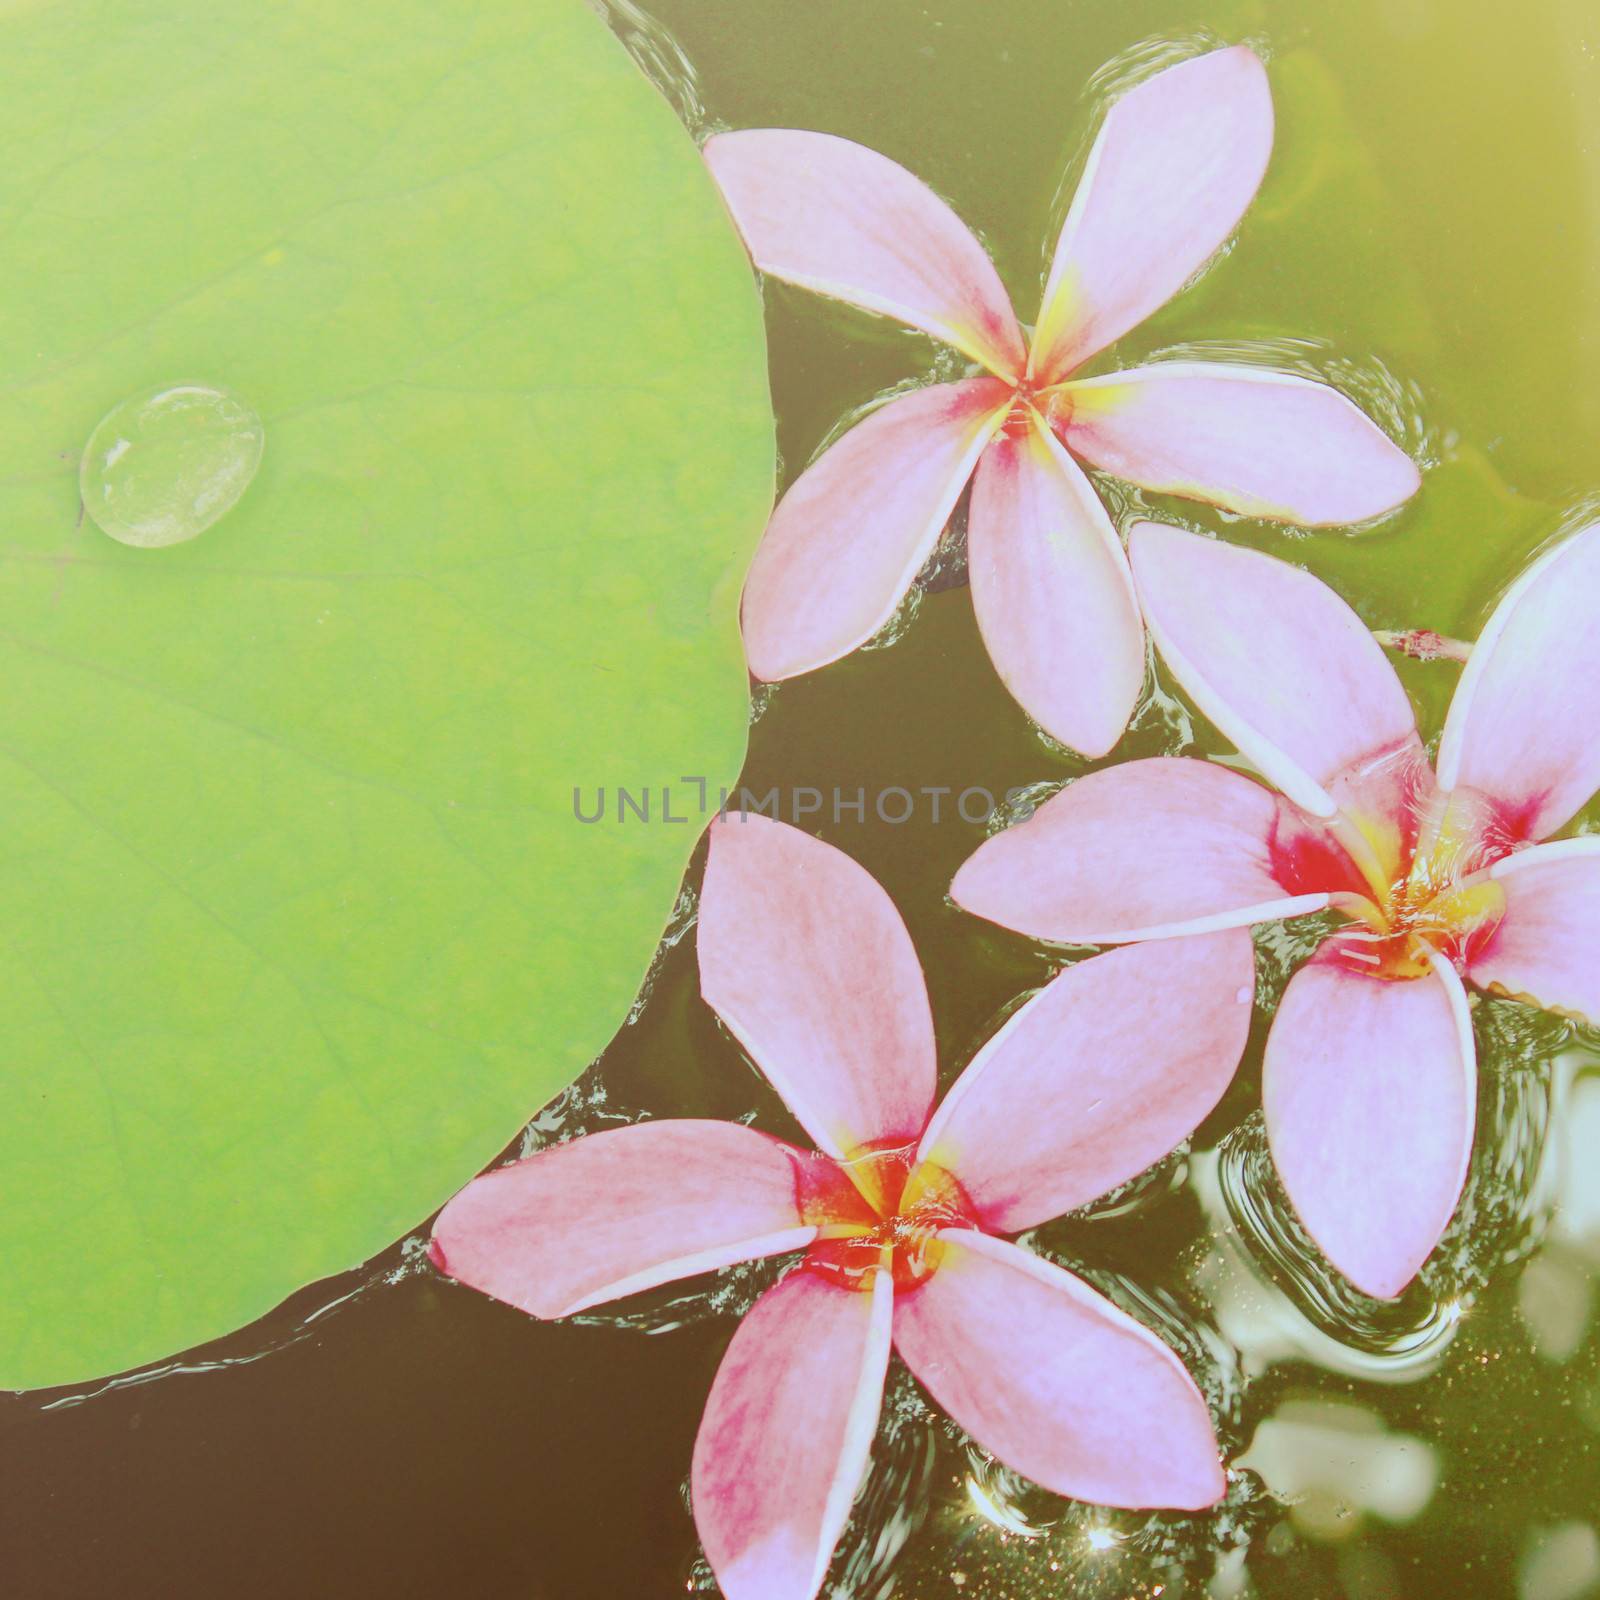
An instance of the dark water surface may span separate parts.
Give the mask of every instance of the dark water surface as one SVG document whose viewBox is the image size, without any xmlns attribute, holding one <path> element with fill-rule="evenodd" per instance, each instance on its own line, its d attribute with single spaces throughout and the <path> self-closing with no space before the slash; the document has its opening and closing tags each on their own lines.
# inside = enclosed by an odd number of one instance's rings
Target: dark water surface
<svg viewBox="0 0 1600 1600">
<path fill-rule="evenodd" d="M 619 26 L 672 70 L 672 39 L 695 70 L 675 91 L 699 127 L 784 124 L 841 132 L 904 161 L 948 197 L 988 242 L 1027 319 L 1102 87 L 1164 42 L 1249 39 L 1269 57 L 1280 131 L 1266 185 L 1231 254 L 1102 364 L 1195 340 L 1244 344 L 1340 380 L 1432 464 L 1420 499 L 1375 532 L 1303 536 L 1234 521 L 1229 538 L 1290 553 L 1341 588 L 1374 627 L 1425 626 L 1471 638 L 1506 579 L 1599 480 L 1600 21 L 1576 0 L 1506 9 L 1476 0 L 1216 0 L 937 0 L 655 0 L 661 32 L 619 12 Z M 1600 1324 L 1600 1049 L 1594 1036 L 1501 1001 L 1479 1006 L 1480 1146 L 1460 1218 L 1422 1282 L 1392 1309 L 1362 1301 L 1321 1272 L 1285 1211 L 1260 1150 L 1260 1027 L 1235 1085 L 1188 1151 L 1109 1205 L 1038 1231 L 1036 1245 L 1071 1261 L 1179 1345 L 1216 1405 L 1236 1472 L 1226 1505 L 1200 1518 L 1094 1514 L 1021 1484 L 941 1421 L 902 1374 L 892 1379 L 870 1485 L 832 1569 L 838 1597 L 1254 1596 L 1301 1600 L 1574 1600 L 1600 1590 Z M 436 1277 L 411 1243 L 169 1367 L 89 1390 L 6 1397 L 0 1409 L 0 1594 L 22 1600 L 518 1595 L 533 1600 L 654 1600 L 713 1588 L 699 1556 L 684 1489 L 700 1408 L 739 1311 L 777 1269 L 768 1264 L 646 1295 L 615 1313 L 544 1326 Z M 953 795 L 1060 782 L 1085 766 L 1042 742 L 993 676 L 960 581 L 934 584 L 896 641 L 761 698 L 745 784 L 821 810 L 800 820 L 867 865 L 902 908 L 927 969 L 948 1081 L 1003 1009 L 1061 959 L 955 911 L 944 889 L 985 829 L 954 814 Z M 692 932 L 666 949 L 643 1004 L 597 1067 L 533 1125 L 531 1142 L 644 1114 L 749 1117 L 780 1135 L 799 1132 L 697 999 Z M 946 360 L 929 341 L 778 286 L 767 293 L 774 399 L 789 477 L 856 406 Z M 1159 683 L 1116 758 L 1222 746 Z M 1406 663 L 1426 735 L 1436 736 L 1457 668 Z M 1263 1017 L 1312 935 L 1262 934 Z M 913 821 L 879 820 L 874 800 L 895 787 L 915 797 Z M 1152 500 L 1162 514 L 1221 529 L 1211 512 Z M 866 818 L 832 806 L 864 791 Z"/>
</svg>

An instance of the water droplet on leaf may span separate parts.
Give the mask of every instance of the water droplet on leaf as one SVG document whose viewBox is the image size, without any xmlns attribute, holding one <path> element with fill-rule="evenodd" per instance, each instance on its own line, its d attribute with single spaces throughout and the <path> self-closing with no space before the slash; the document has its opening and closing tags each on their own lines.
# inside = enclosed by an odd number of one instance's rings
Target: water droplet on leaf
<svg viewBox="0 0 1600 1600">
<path fill-rule="evenodd" d="M 195 538 L 238 503 L 259 467 L 264 449 L 264 427 L 256 412 L 236 396 L 207 384 L 168 384 L 131 396 L 112 409 L 92 431 L 80 463 L 80 488 L 86 513 L 107 535 L 127 545 L 154 549 Z"/>
</svg>

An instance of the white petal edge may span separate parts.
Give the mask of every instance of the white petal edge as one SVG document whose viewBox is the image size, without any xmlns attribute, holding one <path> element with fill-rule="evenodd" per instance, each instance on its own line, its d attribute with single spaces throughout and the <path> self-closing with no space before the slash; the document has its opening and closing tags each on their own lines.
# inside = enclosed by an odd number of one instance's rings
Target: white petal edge
<svg viewBox="0 0 1600 1600">
<path fill-rule="evenodd" d="M 1192 936 L 1316 914 L 1328 908 L 1332 898 L 1328 892 L 1316 892 L 1229 910 L 1190 920 L 1125 930 L 1094 931 L 1093 937 L 1070 941 L 1074 944 L 1113 945 Z"/>
<path fill-rule="evenodd" d="M 1523 868 L 1569 859 L 1581 859 L 1600 855 L 1600 835 L 1583 835 L 1544 843 L 1518 850 L 1503 858 L 1487 870 L 1490 879 L 1499 879 L 1512 875 Z"/>
<path fill-rule="evenodd" d="M 1307 812 L 1321 818 L 1331 818 L 1338 809 L 1333 797 L 1300 766 L 1269 740 L 1247 727 L 1240 727 L 1226 703 L 1184 653 L 1176 647 L 1164 628 L 1156 621 L 1149 606 L 1143 606 L 1146 625 L 1160 653 L 1195 704 L 1213 725 L 1233 739 L 1238 750 L 1279 792 Z"/>
<path fill-rule="evenodd" d="M 1441 789 L 1453 790 L 1459 782 L 1466 729 L 1476 692 L 1498 644 L 1525 593 L 1552 565 L 1575 548 L 1581 539 L 1581 532 L 1556 543 L 1520 575 L 1506 591 L 1472 647 L 1452 697 L 1438 751 L 1436 773 Z"/>
<path fill-rule="evenodd" d="M 975 1229 L 944 1228 L 935 1235 L 942 1241 L 987 1257 L 1004 1265 L 1017 1267 L 1047 1286 L 1064 1292 L 1077 1302 L 1139 1339 L 1194 1382 L 1184 1363 L 1177 1353 L 1151 1329 L 1127 1313 L 1079 1276 L 1022 1246 Z"/>
<path fill-rule="evenodd" d="M 1466 1180 L 1476 1135 L 1478 1078 L 1476 1047 L 1469 998 L 1462 980 L 1453 964 L 1437 950 L 1429 949 L 1429 961 L 1435 974 L 1444 988 L 1456 1029 L 1458 1053 L 1463 1079 L 1464 1103 L 1467 1109 L 1463 1142 L 1456 1181 L 1457 1205 Z"/>
<path fill-rule="evenodd" d="M 593 1307 L 673 1281 L 741 1263 L 770 1257 L 805 1248 L 817 1237 L 817 1226 L 804 1226 L 729 1244 L 662 1263 L 607 1285 L 554 1314 L 555 1318 L 568 1317 Z"/>
<path fill-rule="evenodd" d="M 891 1350 L 894 1291 L 892 1272 L 878 1269 L 873 1278 L 869 1336 L 871 1348 L 849 1410 L 845 1438 L 837 1470 L 826 1499 L 824 1548 L 820 1549 L 813 1575 L 812 1593 L 819 1591 L 869 1467 L 871 1450 L 881 1412 Z"/>
</svg>

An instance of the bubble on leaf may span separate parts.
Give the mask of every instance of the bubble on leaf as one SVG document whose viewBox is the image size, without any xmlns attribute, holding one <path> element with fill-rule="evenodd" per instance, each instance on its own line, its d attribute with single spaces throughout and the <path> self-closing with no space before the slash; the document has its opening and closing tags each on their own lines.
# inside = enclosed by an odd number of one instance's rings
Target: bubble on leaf
<svg viewBox="0 0 1600 1600">
<path fill-rule="evenodd" d="M 92 431 L 80 463 L 80 489 L 86 514 L 109 536 L 130 547 L 159 548 L 195 538 L 237 505 L 258 470 L 265 445 L 262 420 L 248 404 L 224 390 L 200 383 L 165 384 L 127 398 L 111 410 Z"/>
</svg>

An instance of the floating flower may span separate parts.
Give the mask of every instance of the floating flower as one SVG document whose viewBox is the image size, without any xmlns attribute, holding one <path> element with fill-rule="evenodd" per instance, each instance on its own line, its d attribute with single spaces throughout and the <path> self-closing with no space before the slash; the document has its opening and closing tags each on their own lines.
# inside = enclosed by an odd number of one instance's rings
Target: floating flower
<svg viewBox="0 0 1600 1600">
<path fill-rule="evenodd" d="M 1295 1211 L 1328 1258 L 1363 1292 L 1388 1299 L 1406 1287 L 1439 1240 L 1463 1188 L 1476 1118 L 1476 1052 L 1463 977 L 1481 989 L 1600 1022 L 1600 835 L 1545 842 L 1572 819 L 1600 781 L 1600 523 L 1553 547 L 1506 593 L 1466 661 L 1431 769 L 1404 689 L 1356 613 L 1315 577 L 1280 560 L 1153 523 L 1139 523 L 1129 540 L 1133 569 L 1156 644 L 1176 680 L 1282 798 L 1237 771 L 1196 759 L 1139 760 L 1081 777 L 1021 825 L 986 842 L 957 874 L 951 893 L 969 911 L 1036 937 L 1072 943 L 1123 944 L 1334 910 L 1346 918 L 1286 987 L 1265 1049 L 1264 1106 L 1271 1152 Z"/>
<path fill-rule="evenodd" d="M 882 405 L 823 454 L 795 482 L 775 511 L 746 581 L 742 619 L 750 670 L 762 680 L 787 679 L 843 657 L 885 626 L 926 560 L 969 478 L 973 481 L 968 533 L 972 598 L 985 645 L 1012 694 L 1048 733 L 1091 757 L 1106 753 L 1122 734 L 1142 688 L 1146 661 L 1137 599 L 1117 532 L 1076 458 L 1143 487 L 1207 501 L 1238 513 L 1318 526 L 1366 520 L 1394 508 L 1419 487 L 1416 465 L 1345 397 L 1302 377 L 1240 365 L 1171 360 L 1081 380 L 1074 373 L 1178 292 L 1226 241 L 1256 192 L 1270 153 L 1274 119 L 1264 65 L 1237 46 L 1181 62 L 1126 93 L 1108 111 L 1059 238 L 1037 326 L 1027 341 L 988 255 L 942 200 L 898 164 L 856 143 L 816 132 L 755 129 L 713 136 L 704 155 L 762 272 L 897 318 L 951 344 L 991 374 L 917 390 Z"/>
<path fill-rule="evenodd" d="M 817 1591 L 867 1465 L 892 1345 L 937 1402 L 978 1441 L 1020 1473 L 1061 1494 L 1120 1507 L 1204 1508 L 1225 1490 L 1208 1408 L 1168 1346 L 1071 1273 L 1002 1238 L 1083 1205 L 1166 1155 L 1216 1104 L 1243 1050 L 1253 998 L 1252 946 L 1244 931 L 1115 952 L 1070 967 L 1006 1021 L 935 1108 L 936 1044 L 924 980 L 906 928 L 883 889 L 843 853 L 781 822 L 735 815 L 714 822 L 698 920 L 702 994 L 759 1065 L 818 1148 L 809 1153 L 744 1125 L 696 1120 L 647 1122 L 576 1139 L 480 1177 L 446 1206 L 433 1231 L 433 1259 L 447 1273 L 541 1318 L 562 1317 L 637 1290 L 737 1262 L 804 1249 L 803 1263 L 764 1293 L 736 1332 L 714 1381 L 693 1454 L 694 1518 L 720 1586 L 730 1600 L 809 1600 Z"/>
</svg>

